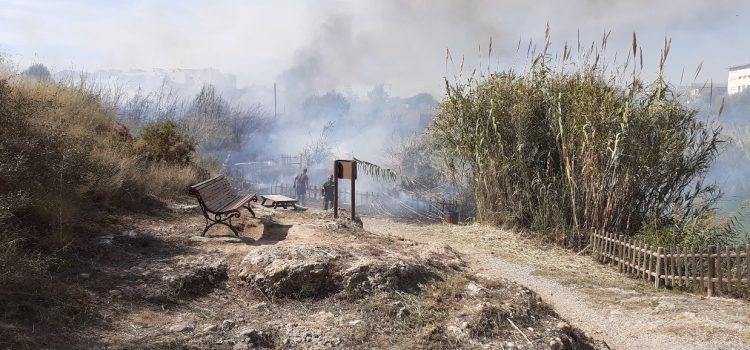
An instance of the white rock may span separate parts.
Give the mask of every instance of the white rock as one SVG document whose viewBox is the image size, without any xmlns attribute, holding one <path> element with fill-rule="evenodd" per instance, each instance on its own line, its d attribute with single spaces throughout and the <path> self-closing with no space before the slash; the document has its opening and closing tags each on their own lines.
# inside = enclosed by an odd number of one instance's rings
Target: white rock
<svg viewBox="0 0 750 350">
<path fill-rule="evenodd" d="M 170 332 L 190 332 L 194 330 L 194 326 L 192 324 L 188 323 L 177 323 L 179 324 L 172 325 L 169 329 Z"/>
<path fill-rule="evenodd" d="M 363 320 L 359 320 L 359 319 L 357 320 L 353 320 L 348 322 L 349 325 L 357 325 L 363 323 Z"/>
<path fill-rule="evenodd" d="M 217 330 L 219 326 L 211 324 L 206 324 L 208 325 L 204 325 L 203 332 L 212 332 Z"/>
<path fill-rule="evenodd" d="M 234 327 L 235 323 L 235 321 L 230 319 L 227 319 L 222 322 L 222 329 L 227 330 L 228 330 Z"/>
<path fill-rule="evenodd" d="M 466 289 L 469 295 L 476 295 L 483 291 L 484 289 L 486 289 L 472 281 L 468 285 L 467 283 Z"/>
</svg>

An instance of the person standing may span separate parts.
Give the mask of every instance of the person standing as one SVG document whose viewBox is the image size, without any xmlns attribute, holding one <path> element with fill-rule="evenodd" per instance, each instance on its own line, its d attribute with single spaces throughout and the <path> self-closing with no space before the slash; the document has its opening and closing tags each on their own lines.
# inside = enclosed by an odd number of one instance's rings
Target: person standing
<svg viewBox="0 0 750 350">
<path fill-rule="evenodd" d="M 296 191 L 297 199 L 299 200 L 300 204 L 304 205 L 306 201 L 306 192 L 309 185 L 309 179 L 307 173 L 307 168 L 304 168 L 301 174 L 297 175 L 294 180 L 294 187 Z"/>
<path fill-rule="evenodd" d="M 328 210 L 329 206 L 329 202 L 331 208 L 333 207 L 334 191 L 334 176 L 335 175 L 331 174 L 326 182 L 322 186 L 321 190 L 324 202 L 324 210 Z"/>
</svg>

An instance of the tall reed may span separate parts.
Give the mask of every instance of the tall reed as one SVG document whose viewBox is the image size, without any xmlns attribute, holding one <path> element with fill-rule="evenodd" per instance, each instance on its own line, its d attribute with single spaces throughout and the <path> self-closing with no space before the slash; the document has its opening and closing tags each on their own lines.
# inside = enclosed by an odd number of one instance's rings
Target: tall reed
<svg viewBox="0 0 750 350">
<path fill-rule="evenodd" d="M 719 194 L 717 187 L 703 183 L 706 172 L 716 157 L 721 140 L 718 124 L 698 120 L 697 113 L 679 103 L 664 80 L 662 72 L 671 45 L 666 39 L 659 64 L 659 75 L 648 84 L 641 79 L 642 57 L 634 35 L 632 54 L 624 65 L 612 68 L 604 60 L 608 34 L 600 42 L 584 51 L 579 43 L 577 56 L 566 44 L 561 55 L 554 57 L 548 53 L 549 39 L 542 52 L 530 55 L 531 63 L 524 73 L 511 70 L 472 77 L 464 81 L 446 82 L 446 95 L 435 118 L 431 133 L 446 150 L 446 163 L 455 171 L 466 177 L 473 189 L 477 205 L 478 220 L 518 224 L 543 232 L 555 232 L 554 238 L 568 246 L 584 245 L 587 230 L 601 229 L 634 234 L 647 224 L 663 227 L 678 227 L 710 212 Z"/>
</svg>

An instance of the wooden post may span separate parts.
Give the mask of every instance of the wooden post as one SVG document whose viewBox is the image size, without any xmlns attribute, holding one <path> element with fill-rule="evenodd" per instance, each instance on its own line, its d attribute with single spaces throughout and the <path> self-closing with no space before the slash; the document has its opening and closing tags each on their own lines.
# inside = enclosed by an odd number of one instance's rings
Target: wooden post
<svg viewBox="0 0 750 350">
<path fill-rule="evenodd" d="M 669 278 L 669 282 L 668 284 L 672 287 L 674 287 L 676 283 L 675 279 L 677 275 L 676 266 L 676 259 L 674 249 L 672 249 L 669 254 L 670 258 L 670 259 L 667 260 L 670 266 L 669 269 L 671 277 Z M 666 280 L 665 283 L 666 285 Z"/>
<path fill-rule="evenodd" d="M 732 280 L 732 267 L 731 250 L 729 246 L 725 246 L 726 256 L 726 269 L 724 270 L 726 275 L 726 290 L 730 293 L 731 293 L 733 289 Z"/>
<path fill-rule="evenodd" d="M 650 280 L 648 273 L 649 269 L 650 257 L 649 245 L 648 244 L 644 244 L 642 245 L 643 253 L 643 263 L 642 278 L 643 278 L 648 281 Z"/>
<path fill-rule="evenodd" d="M 682 249 L 677 251 L 674 261 L 676 273 L 676 286 L 685 286 L 689 278 L 689 271 L 687 267 L 688 261 L 688 252 L 686 247 Z"/>
<path fill-rule="evenodd" d="M 356 162 L 352 162 L 352 178 L 350 179 L 351 183 L 351 219 L 354 221 L 356 217 L 355 211 L 356 205 L 355 185 L 356 181 L 357 173 L 357 164 Z"/>
<path fill-rule="evenodd" d="M 339 198 L 338 189 L 338 176 L 339 178 L 338 170 L 338 166 L 337 161 L 334 161 L 334 196 L 333 200 L 334 218 L 338 218 L 338 196 Z"/>
<path fill-rule="evenodd" d="M 685 277 L 685 283 L 682 285 L 689 288 L 690 284 L 690 258 L 688 258 L 688 254 L 689 254 L 687 247 L 683 248 L 682 249 L 682 254 L 685 255 L 684 266 L 682 273 Z"/>
<path fill-rule="evenodd" d="M 662 264 L 663 258 L 662 260 L 663 251 L 664 253 L 663 247 L 658 247 L 657 252 L 655 267 L 655 288 L 657 289 L 661 287 L 661 278 Z"/>
<path fill-rule="evenodd" d="M 624 246 L 624 239 L 623 235 L 618 235 L 618 269 L 619 273 L 623 273 L 624 264 L 623 266 Z"/>
<path fill-rule="evenodd" d="M 702 251 L 696 248 L 692 248 L 693 258 L 693 274 L 696 279 L 698 283 L 698 287 L 702 292 L 705 288 L 705 285 L 703 277 L 702 264 Z"/>
<path fill-rule="evenodd" d="M 715 270 L 717 280 L 716 284 L 714 288 L 714 292 L 719 296 L 722 292 L 723 283 L 722 278 L 723 273 L 722 264 L 722 258 L 721 253 L 719 250 L 715 250 L 716 256 L 715 261 L 716 265 Z"/>
<path fill-rule="evenodd" d="M 735 253 L 735 265 L 734 263 L 736 281 L 735 284 L 735 289 L 737 290 L 741 290 L 742 282 L 742 276 L 741 272 L 742 266 L 741 262 L 742 262 L 740 254 L 741 254 L 741 247 L 737 245 L 734 249 Z"/>
<path fill-rule="evenodd" d="M 628 240 L 628 265 L 627 270 L 632 276 L 634 269 L 633 271 L 634 264 L 633 266 L 634 256 L 634 252 L 633 239 L 631 238 L 629 239 Z"/>
<path fill-rule="evenodd" d="M 716 246 L 708 246 L 707 267 L 707 296 L 711 298 L 714 294 L 714 282 L 713 284 L 715 262 L 714 257 L 716 250 Z"/>
<path fill-rule="evenodd" d="M 594 260 L 599 261 L 599 237 L 597 237 L 596 230 L 594 230 L 591 234 L 591 248 L 594 252 Z"/>
</svg>

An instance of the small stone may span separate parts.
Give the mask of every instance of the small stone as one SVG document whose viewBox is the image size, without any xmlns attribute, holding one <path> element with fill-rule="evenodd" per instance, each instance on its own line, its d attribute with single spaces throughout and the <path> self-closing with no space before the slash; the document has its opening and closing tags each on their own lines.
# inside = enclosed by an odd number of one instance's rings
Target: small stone
<svg viewBox="0 0 750 350">
<path fill-rule="evenodd" d="M 217 330 L 219 326 L 211 324 L 206 324 L 208 325 L 204 325 L 203 332 L 213 332 Z"/>
<path fill-rule="evenodd" d="M 557 328 L 564 333 L 568 334 L 571 330 L 571 326 L 566 322 L 562 321 L 557 323 Z"/>
<path fill-rule="evenodd" d="M 527 329 L 531 332 L 535 331 L 534 330 L 534 328 L 532 327 L 527 327 Z"/>
<path fill-rule="evenodd" d="M 398 319 L 402 319 L 402 320 L 410 316 L 410 312 L 406 307 L 402 307 L 397 311 L 396 315 Z"/>
<path fill-rule="evenodd" d="M 359 319 L 357 320 L 353 320 L 348 322 L 348 324 L 353 326 L 356 325 L 363 323 L 363 320 L 359 320 Z"/>
<path fill-rule="evenodd" d="M 317 317 L 322 318 L 332 318 L 336 316 L 333 313 L 325 311 L 320 311 L 317 315 Z"/>
<path fill-rule="evenodd" d="M 192 324 L 186 323 L 181 323 L 171 326 L 169 329 L 170 332 L 190 332 L 194 330 L 194 326 Z"/>
<path fill-rule="evenodd" d="M 252 309 L 256 309 L 263 308 L 267 306 L 267 303 L 265 302 L 260 302 L 258 303 L 253 305 L 248 308 Z"/>
<path fill-rule="evenodd" d="M 80 278 L 86 280 L 84 279 L 88 279 L 90 278 L 90 274 L 88 273 L 80 273 L 79 276 Z"/>
<path fill-rule="evenodd" d="M 223 321 L 222 322 L 221 328 L 225 330 L 229 330 L 233 328 L 235 325 L 235 321 L 230 319 L 227 319 Z"/>
<path fill-rule="evenodd" d="M 474 282 L 469 282 L 471 283 L 467 284 L 466 289 L 469 295 L 476 295 L 483 291 L 484 289 L 483 287 L 479 285 Z"/>
<path fill-rule="evenodd" d="M 261 347 L 268 346 L 272 343 L 270 335 L 268 333 L 249 327 L 244 329 L 239 332 L 240 336 L 243 337 L 245 342 L 255 347 Z"/>
</svg>

